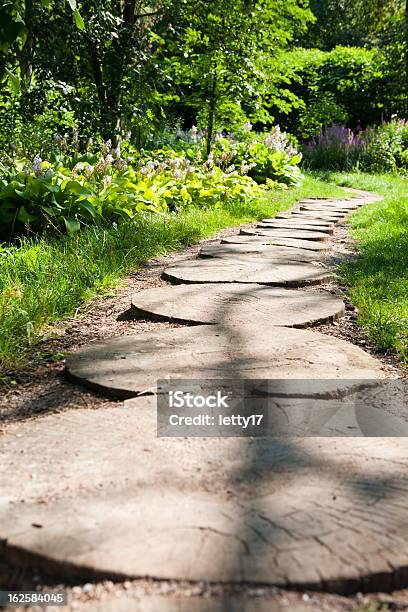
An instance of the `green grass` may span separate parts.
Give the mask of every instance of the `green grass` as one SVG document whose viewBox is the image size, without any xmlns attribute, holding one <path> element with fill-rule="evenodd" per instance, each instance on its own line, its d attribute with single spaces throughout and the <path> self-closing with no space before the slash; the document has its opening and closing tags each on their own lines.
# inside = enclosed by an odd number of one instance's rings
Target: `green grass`
<svg viewBox="0 0 408 612">
<path fill-rule="evenodd" d="M 221 229 L 273 215 L 291 206 L 300 198 L 313 195 L 323 197 L 342 195 L 341 189 L 307 177 L 302 187 L 285 191 L 274 191 L 264 200 L 245 208 L 213 209 L 205 210 L 192 207 L 185 212 L 166 216 L 154 215 L 140 217 L 137 223 L 129 223 L 116 227 L 103 228 L 95 227 L 86 229 L 74 237 L 55 239 L 43 238 L 27 240 L 17 249 L 0 248 L 0 374 L 4 376 L 8 370 L 22 366 L 35 352 L 35 348 L 47 332 L 48 325 L 74 313 L 83 303 L 96 295 L 102 295 L 127 274 L 138 267 L 141 262 L 192 243 L 209 236 Z"/>
<path fill-rule="evenodd" d="M 349 287 L 350 296 L 353 303 L 359 310 L 358 323 L 367 329 L 370 339 L 383 351 L 397 353 L 408 363 L 408 178 L 389 175 L 381 175 L 325 173 L 325 179 L 338 184 L 368 190 L 385 196 L 383 201 L 365 207 L 354 214 L 350 221 L 352 237 L 358 242 L 359 258 L 341 267 L 341 273 L 345 282 Z"/>
</svg>

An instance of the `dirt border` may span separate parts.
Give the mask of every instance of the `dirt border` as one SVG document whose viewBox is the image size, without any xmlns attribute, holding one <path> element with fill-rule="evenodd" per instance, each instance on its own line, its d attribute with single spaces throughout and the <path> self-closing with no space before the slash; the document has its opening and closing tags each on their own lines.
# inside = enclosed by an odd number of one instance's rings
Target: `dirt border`
<svg viewBox="0 0 408 612">
<path fill-rule="evenodd" d="M 408 590 L 395 591 L 391 593 L 359 594 L 348 596 L 302 590 L 296 591 L 273 587 L 215 584 L 209 585 L 202 582 L 192 583 L 185 581 L 157 581 L 145 579 L 127 580 L 120 582 L 109 580 L 86 582 L 71 580 L 62 581 L 35 570 L 16 569 L 6 565 L 0 561 L 0 589 L 27 590 L 37 590 L 41 592 L 62 591 L 67 595 L 68 605 L 62 610 L 79 610 L 85 612 L 93 610 L 102 605 L 104 612 L 117 609 L 118 605 L 147 603 L 151 600 L 170 604 L 175 601 L 189 602 L 192 610 L 201 599 L 228 602 L 228 598 L 243 598 L 247 605 L 258 600 L 269 603 L 271 610 L 293 612 L 372 612 L 376 610 L 384 612 L 408 611 Z M 26 611 L 38 612 L 39 607 L 27 607 Z M 175 607 L 168 610 L 174 612 Z"/>
</svg>

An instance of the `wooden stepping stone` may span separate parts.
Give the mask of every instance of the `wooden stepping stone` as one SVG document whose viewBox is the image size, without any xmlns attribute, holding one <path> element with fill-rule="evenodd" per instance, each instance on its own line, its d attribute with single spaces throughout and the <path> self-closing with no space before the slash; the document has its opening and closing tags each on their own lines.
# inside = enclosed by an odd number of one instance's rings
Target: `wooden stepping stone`
<svg viewBox="0 0 408 612">
<path fill-rule="evenodd" d="M 305 206 L 317 207 L 326 208 L 342 208 L 350 210 L 359 208 L 366 203 L 365 201 L 343 200 L 320 200 L 320 201 L 304 199 L 299 201 L 300 207 Z"/>
<path fill-rule="evenodd" d="M 175 595 L 177 596 L 143 594 L 135 598 L 134 591 L 131 587 L 128 592 L 124 589 L 114 590 L 110 593 L 104 593 L 102 600 L 96 604 L 92 597 L 92 592 L 87 595 L 89 601 L 79 603 L 81 612 L 124 612 L 192 612 L 224 612 L 228 611 L 251 612 L 263 612 L 280 611 L 286 608 L 287 598 L 282 594 L 275 595 L 272 600 L 269 595 L 264 598 L 258 596 L 254 597 L 243 595 L 226 595 L 221 587 L 219 596 L 210 596 Z M 321 612 L 321 607 L 305 605 L 298 596 L 290 605 L 290 612 Z M 190 590 L 194 591 L 194 587 Z"/>
<path fill-rule="evenodd" d="M 298 210 L 299 211 L 307 210 L 308 211 L 325 212 L 329 214 L 348 214 L 354 211 L 354 208 L 339 206 L 331 206 L 303 205 L 301 204 Z"/>
<path fill-rule="evenodd" d="M 292 224 L 296 222 L 297 224 L 297 219 L 289 214 L 286 216 L 281 216 L 274 218 L 267 219 L 263 219 L 261 223 L 264 224 L 288 223 Z M 301 221 L 302 225 L 312 226 L 316 226 L 324 228 L 333 228 L 333 223 L 328 221 L 316 219 L 311 219 L 305 218 Z"/>
<path fill-rule="evenodd" d="M 341 380 L 352 379 L 375 378 L 381 374 L 376 360 L 354 345 L 338 339 L 315 332 L 289 328 L 260 325 L 254 323 L 236 326 L 210 325 L 174 328 L 123 336 L 92 344 L 69 356 L 66 362 L 66 372 L 71 379 L 113 397 L 124 398 L 155 390 L 157 380 L 161 378 L 206 379 L 225 378 L 240 379 L 324 379 L 329 381 L 340 379 L 336 385 L 341 387 Z"/>
<path fill-rule="evenodd" d="M 365 204 L 367 200 L 359 199 L 345 199 L 323 200 L 311 200 L 307 198 L 303 198 L 298 202 L 303 203 L 321 205 L 328 205 L 335 206 L 337 205 L 355 207 L 359 207 Z"/>
<path fill-rule="evenodd" d="M 268 229 L 268 228 L 259 228 L 247 229 L 243 228 L 239 231 L 241 235 L 254 235 L 269 236 L 277 239 L 286 238 L 319 241 L 324 241 L 328 240 L 328 235 L 322 232 L 317 231 L 290 229 L 286 230 L 275 228 Z"/>
<path fill-rule="evenodd" d="M 339 210 L 347 212 L 360 208 L 359 206 L 348 206 L 344 204 L 340 203 L 336 204 L 313 204 L 300 202 L 299 205 L 300 210 L 328 210 L 326 211 L 335 210 Z"/>
<path fill-rule="evenodd" d="M 288 249 L 288 248 L 251 242 L 242 244 L 218 244 L 204 245 L 199 252 L 199 258 L 214 258 L 231 259 L 231 257 L 244 255 L 249 256 L 259 256 L 264 258 L 273 259 L 286 258 L 292 261 L 313 262 L 322 258 L 323 254 L 320 252 L 317 253 L 303 249 Z"/>
<path fill-rule="evenodd" d="M 331 234 L 333 233 L 333 227 L 329 225 L 319 225 L 318 222 L 312 224 L 308 223 L 303 223 L 302 220 L 292 219 L 294 220 L 283 221 L 265 222 L 259 223 L 255 226 L 258 228 L 265 229 L 274 228 L 288 230 L 297 229 L 295 230 L 316 231 Z"/>
<path fill-rule="evenodd" d="M 161 320 L 194 324 L 246 324 L 255 321 L 260 325 L 271 326 L 307 327 L 314 324 L 331 322 L 344 315 L 344 302 L 329 293 L 316 293 L 266 287 L 261 285 L 229 284 L 216 284 L 190 285 L 168 286 L 141 291 L 132 297 L 131 307 L 135 314 Z"/>
<path fill-rule="evenodd" d="M 324 208 L 328 209 L 335 208 L 349 209 L 354 209 L 359 206 L 351 202 L 343 201 L 314 201 L 300 200 L 298 205 L 301 207 L 305 206 L 307 207 Z"/>
<path fill-rule="evenodd" d="M 306 207 L 302 207 L 292 212 L 298 214 L 307 212 L 310 213 L 314 213 L 318 215 L 324 214 L 328 216 L 336 216 L 340 215 L 344 216 L 350 213 L 350 211 L 345 209 L 339 208 L 330 208 Z"/>
<path fill-rule="evenodd" d="M 331 222 L 336 223 L 342 220 L 346 217 L 346 214 L 338 213 L 330 213 L 314 211 L 308 211 L 305 210 L 301 211 L 292 213 L 292 218 L 299 219 L 308 219 L 312 220 L 319 219 L 327 222 Z"/>
<path fill-rule="evenodd" d="M 408 528 L 408 438 L 308 438 L 304 439 L 242 438 L 156 438 L 156 400 L 144 396 L 110 408 L 68 410 L 14 425 L 2 439 L 2 469 L 0 473 L 0 551 L 3 559 L 11 559 L 23 568 L 34 567 L 66 578 L 101 579 L 112 576 L 212 582 L 260 584 L 347 593 L 368 590 L 391 590 L 405 587 L 408 547 L 405 536 Z M 170 612 L 192 612 L 195 604 L 180 608 L 178 604 Z M 220 607 L 208 607 L 208 612 L 226 612 L 225 599 Z M 238 601 L 227 610 L 242 610 Z M 146 612 L 162 610 L 153 604 Z M 270 604 L 261 611 L 271 612 Z M 259 610 L 251 605 L 245 611 Z"/>
<path fill-rule="evenodd" d="M 353 199 L 359 199 L 365 201 L 371 200 L 376 201 L 381 200 L 381 196 L 378 195 L 367 191 L 348 187 L 343 189 L 345 190 L 345 191 L 353 195 Z"/>
<path fill-rule="evenodd" d="M 345 215 L 331 215 L 324 213 L 319 214 L 318 212 L 311 214 L 304 214 L 304 211 L 300 212 L 294 212 L 290 214 L 280 214 L 275 218 L 280 221 L 285 220 L 289 220 L 294 221 L 298 220 L 303 223 L 315 224 L 334 225 L 338 223 L 343 219 L 344 219 Z"/>
<path fill-rule="evenodd" d="M 193 260 L 170 266 L 163 271 L 162 278 L 175 284 L 186 283 L 252 283 L 283 287 L 300 287 L 325 283 L 331 281 L 333 277 L 332 273 L 321 266 L 289 260 L 265 260 L 253 257 L 241 258 L 232 257 L 231 260 L 223 259 Z"/>
<path fill-rule="evenodd" d="M 221 239 L 221 244 L 262 244 L 271 246 L 271 245 L 283 247 L 314 251 L 317 252 L 327 250 L 329 247 L 326 242 L 319 242 L 308 240 L 304 240 L 285 238 L 280 239 L 261 235 L 243 236 L 245 235 L 237 235 L 235 236 L 226 237 Z"/>
<path fill-rule="evenodd" d="M 326 202 L 333 203 L 341 201 L 342 202 L 353 202 L 361 200 L 361 198 L 342 198 L 315 196 L 311 196 L 302 199 L 301 202 Z"/>
</svg>

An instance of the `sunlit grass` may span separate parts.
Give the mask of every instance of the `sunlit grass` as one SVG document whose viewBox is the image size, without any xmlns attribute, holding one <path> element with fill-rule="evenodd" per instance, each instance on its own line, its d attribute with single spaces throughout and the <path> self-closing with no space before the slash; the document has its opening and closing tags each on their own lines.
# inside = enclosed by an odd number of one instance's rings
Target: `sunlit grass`
<svg viewBox="0 0 408 612">
<path fill-rule="evenodd" d="M 397 352 L 408 363 L 408 180 L 404 177 L 385 175 L 352 174 L 330 173 L 325 178 L 340 184 L 376 192 L 384 196 L 384 201 L 366 206 L 355 213 L 350 220 L 351 232 L 358 245 L 359 255 L 355 260 L 342 266 L 341 271 L 344 281 L 350 288 L 350 297 L 359 310 L 358 323 L 366 328 L 372 341 L 382 350 Z"/>
</svg>

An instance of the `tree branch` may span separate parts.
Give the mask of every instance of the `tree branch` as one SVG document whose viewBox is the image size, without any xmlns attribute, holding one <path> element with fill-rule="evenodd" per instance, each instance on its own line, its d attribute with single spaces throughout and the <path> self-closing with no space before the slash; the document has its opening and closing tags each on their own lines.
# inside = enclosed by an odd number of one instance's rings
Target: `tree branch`
<svg viewBox="0 0 408 612">
<path fill-rule="evenodd" d="M 134 18 L 137 19 L 144 17 L 154 16 L 159 14 L 162 12 L 158 10 L 158 11 L 146 13 L 135 15 Z"/>
</svg>

